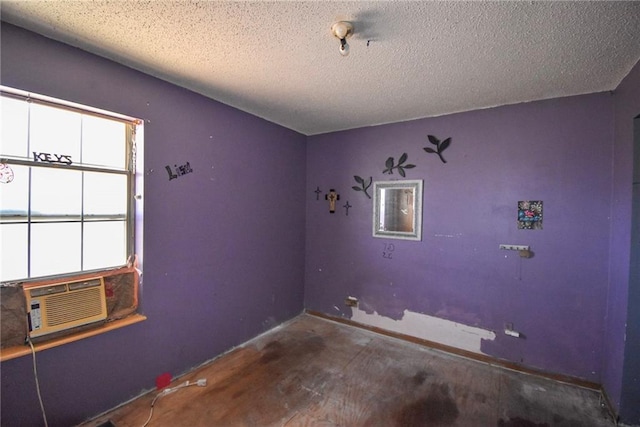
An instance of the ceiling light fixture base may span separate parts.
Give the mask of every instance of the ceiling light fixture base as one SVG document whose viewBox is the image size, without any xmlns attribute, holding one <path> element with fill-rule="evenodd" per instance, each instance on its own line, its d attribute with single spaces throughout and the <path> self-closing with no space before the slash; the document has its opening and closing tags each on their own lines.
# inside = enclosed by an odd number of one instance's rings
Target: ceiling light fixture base
<svg viewBox="0 0 640 427">
<path fill-rule="evenodd" d="M 341 55 L 346 56 L 349 54 L 349 45 L 345 40 L 353 34 L 353 24 L 347 21 L 338 21 L 331 26 L 331 32 L 334 36 L 340 40 L 340 45 L 339 50 Z"/>
</svg>

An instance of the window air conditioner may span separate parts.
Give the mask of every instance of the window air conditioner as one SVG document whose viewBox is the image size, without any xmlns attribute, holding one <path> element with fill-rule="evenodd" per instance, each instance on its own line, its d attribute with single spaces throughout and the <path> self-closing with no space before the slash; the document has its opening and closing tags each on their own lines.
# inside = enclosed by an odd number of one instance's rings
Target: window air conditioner
<svg viewBox="0 0 640 427">
<path fill-rule="evenodd" d="M 24 288 L 27 305 L 29 328 L 29 338 L 35 338 L 104 320 L 107 316 L 104 277 L 98 277 L 84 280 L 55 284 L 29 286 Z"/>
</svg>

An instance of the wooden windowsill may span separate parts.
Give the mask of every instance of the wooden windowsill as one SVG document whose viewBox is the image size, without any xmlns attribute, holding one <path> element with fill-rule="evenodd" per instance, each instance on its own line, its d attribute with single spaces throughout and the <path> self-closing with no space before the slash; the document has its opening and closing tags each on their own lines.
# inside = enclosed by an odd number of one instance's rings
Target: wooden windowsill
<svg viewBox="0 0 640 427">
<path fill-rule="evenodd" d="M 125 318 L 109 322 L 93 329 L 86 330 L 61 337 L 38 343 L 34 343 L 34 347 L 36 352 L 56 347 L 90 337 L 98 335 L 117 329 L 137 323 L 141 322 L 147 319 L 143 314 L 134 314 Z M 4 348 L 0 349 L 0 362 L 20 357 L 31 354 L 31 348 L 27 345 Z"/>
</svg>

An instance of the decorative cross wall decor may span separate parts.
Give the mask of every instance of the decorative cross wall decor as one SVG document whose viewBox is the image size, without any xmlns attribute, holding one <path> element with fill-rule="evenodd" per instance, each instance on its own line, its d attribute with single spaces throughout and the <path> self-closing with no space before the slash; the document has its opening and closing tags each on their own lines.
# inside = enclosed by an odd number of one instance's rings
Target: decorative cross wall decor
<svg viewBox="0 0 640 427">
<path fill-rule="evenodd" d="M 330 189 L 328 194 L 325 195 L 325 200 L 329 201 L 329 209 L 330 213 L 335 213 L 335 202 L 340 199 L 340 195 L 336 193 L 335 189 Z"/>
</svg>

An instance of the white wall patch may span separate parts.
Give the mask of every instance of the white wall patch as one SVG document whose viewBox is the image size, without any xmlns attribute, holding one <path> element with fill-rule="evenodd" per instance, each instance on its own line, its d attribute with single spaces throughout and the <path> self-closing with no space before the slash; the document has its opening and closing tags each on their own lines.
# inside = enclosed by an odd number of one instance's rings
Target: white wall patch
<svg viewBox="0 0 640 427">
<path fill-rule="evenodd" d="M 399 333 L 469 351 L 482 354 L 481 347 L 482 340 L 495 340 L 496 336 L 494 332 L 436 317 L 405 310 L 402 319 L 396 320 L 375 313 L 369 314 L 357 308 L 353 308 L 353 314 L 350 320 L 363 324 Z"/>
</svg>

